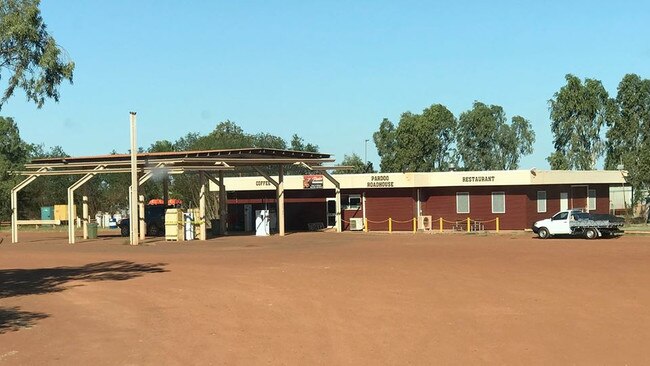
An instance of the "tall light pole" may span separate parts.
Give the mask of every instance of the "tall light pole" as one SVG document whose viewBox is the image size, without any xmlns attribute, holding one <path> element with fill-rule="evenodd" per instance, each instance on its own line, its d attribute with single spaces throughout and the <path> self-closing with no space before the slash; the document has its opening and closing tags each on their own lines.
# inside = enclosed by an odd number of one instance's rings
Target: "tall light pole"
<svg viewBox="0 0 650 366">
<path fill-rule="evenodd" d="M 137 162 L 137 145 L 136 112 L 130 112 L 130 126 L 131 148 L 131 187 L 129 225 L 130 223 L 130 245 L 138 245 L 139 237 L 138 197 L 138 185 Z"/>
<path fill-rule="evenodd" d="M 364 162 L 367 166 L 368 163 L 367 154 L 367 144 L 369 140 L 370 139 L 365 139 L 364 150 Z"/>
</svg>

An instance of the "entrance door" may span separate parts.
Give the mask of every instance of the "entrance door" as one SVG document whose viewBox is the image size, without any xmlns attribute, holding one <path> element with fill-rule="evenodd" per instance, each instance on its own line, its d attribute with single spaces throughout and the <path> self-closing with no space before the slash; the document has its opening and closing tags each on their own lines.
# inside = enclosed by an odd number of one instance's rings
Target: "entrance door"
<svg viewBox="0 0 650 366">
<path fill-rule="evenodd" d="M 572 209 L 579 209 L 587 211 L 588 205 L 587 199 L 588 195 L 588 186 L 585 185 L 581 186 L 571 186 L 571 197 Z"/>
<path fill-rule="evenodd" d="M 327 198 L 327 203 L 326 207 L 327 213 L 327 227 L 331 228 L 336 226 L 336 198 Z"/>
</svg>

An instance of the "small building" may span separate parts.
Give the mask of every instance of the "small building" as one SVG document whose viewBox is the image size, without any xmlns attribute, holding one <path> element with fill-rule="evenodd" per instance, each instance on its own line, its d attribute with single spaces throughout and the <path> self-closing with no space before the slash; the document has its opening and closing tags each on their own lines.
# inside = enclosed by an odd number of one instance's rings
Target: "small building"
<svg viewBox="0 0 650 366">
<path fill-rule="evenodd" d="M 497 216 L 502 230 L 520 230 L 530 228 L 535 221 L 549 217 L 557 211 L 572 208 L 598 213 L 608 213 L 610 209 L 610 186 L 620 187 L 625 184 L 624 171 L 566 171 L 529 170 L 462 172 L 343 174 L 332 175 L 340 186 L 342 230 L 350 230 L 350 219 L 361 218 L 367 221 L 369 231 L 386 231 L 391 218 L 392 230 L 412 230 L 419 217 L 430 216 L 435 225 L 441 217 L 446 223 L 464 222 L 468 219 L 482 223 L 484 230 L 495 230 Z M 284 176 L 285 225 L 287 230 L 304 231 L 314 227 L 336 227 L 337 220 L 335 186 L 331 181 L 318 174 Z M 224 178 L 227 194 L 229 231 L 253 231 L 256 210 L 270 209 L 272 216 L 276 209 L 276 188 L 264 176 L 250 177 L 228 177 Z M 218 190 L 217 186 L 212 184 L 210 190 Z M 444 227 L 452 230 L 453 223 Z M 277 181 L 278 177 L 269 177 Z"/>
</svg>

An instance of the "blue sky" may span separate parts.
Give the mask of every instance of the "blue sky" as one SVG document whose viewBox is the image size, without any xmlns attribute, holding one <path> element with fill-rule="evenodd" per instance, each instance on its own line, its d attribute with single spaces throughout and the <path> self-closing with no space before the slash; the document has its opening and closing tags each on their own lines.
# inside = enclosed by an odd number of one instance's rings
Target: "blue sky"
<svg viewBox="0 0 650 366">
<path fill-rule="evenodd" d="M 26 102 L 23 94 L 17 93 L 3 108 L 0 114 L 15 117 L 26 141 L 61 146 L 71 155 L 89 155 L 128 150 L 128 111 L 138 111 L 139 145 L 145 147 L 160 139 L 174 140 L 189 132 L 209 133 L 219 121 L 230 119 L 250 133 L 269 132 L 288 139 L 294 132 L 340 159 L 346 154 L 356 153 L 363 157 L 365 139 L 369 139 L 368 158 L 378 166 L 379 160 L 371 137 L 384 116 L 396 123 L 403 111 L 417 112 L 434 103 L 444 104 L 457 116 L 476 101 L 503 106 L 509 117 L 520 114 L 531 121 L 538 137 L 533 154 L 522 159 L 521 168 L 548 168 L 545 158 L 552 150 L 547 101 L 564 83 L 564 75 L 569 73 L 601 80 L 610 93 L 615 95 L 617 84 L 627 72 L 650 78 L 650 2 L 543 1 L 457 1 L 453 2 L 411 1 L 103 1 L 42 0 L 41 9 L 49 30 L 77 64 L 73 84 L 62 86 L 60 104 L 49 100 L 41 110 Z"/>
</svg>

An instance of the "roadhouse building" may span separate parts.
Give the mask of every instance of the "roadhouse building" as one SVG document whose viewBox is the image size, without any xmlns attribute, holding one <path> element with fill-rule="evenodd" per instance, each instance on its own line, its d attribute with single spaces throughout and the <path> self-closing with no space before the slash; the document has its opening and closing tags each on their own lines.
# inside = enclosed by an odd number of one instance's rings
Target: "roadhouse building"
<svg viewBox="0 0 650 366">
<path fill-rule="evenodd" d="M 462 172 L 347 174 L 332 175 L 339 185 L 341 213 L 337 215 L 336 188 L 332 181 L 319 174 L 284 177 L 284 205 L 286 230 L 303 231 L 315 228 L 336 227 L 339 219 L 343 230 L 359 229 L 359 222 L 367 222 L 369 231 L 384 231 L 389 229 L 388 219 L 391 218 L 392 230 L 412 230 L 414 221 L 418 222 L 427 217 L 435 230 L 441 217 L 444 221 L 444 230 L 451 230 L 470 219 L 481 224 L 480 229 L 495 230 L 497 216 L 501 230 L 520 230 L 530 228 L 535 221 L 549 217 L 557 211 L 572 208 L 598 213 L 608 213 L 610 209 L 610 187 L 620 187 L 625 184 L 624 171 L 551 171 L 534 170 Z M 268 209 L 271 213 L 271 225 L 273 229 L 277 202 L 275 186 L 264 177 L 225 177 L 225 187 L 227 194 L 229 231 L 254 231 L 255 211 Z M 211 185 L 210 190 L 217 191 L 217 185 Z M 278 177 L 267 177 L 277 181 Z"/>
</svg>

